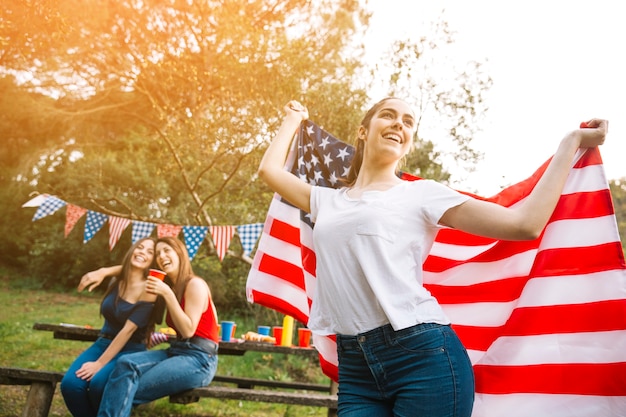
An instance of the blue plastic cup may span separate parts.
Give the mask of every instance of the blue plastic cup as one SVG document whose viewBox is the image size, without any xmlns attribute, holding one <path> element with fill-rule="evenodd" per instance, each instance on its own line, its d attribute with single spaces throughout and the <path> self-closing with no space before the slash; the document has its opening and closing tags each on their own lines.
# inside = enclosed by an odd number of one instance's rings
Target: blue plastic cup
<svg viewBox="0 0 626 417">
<path fill-rule="evenodd" d="M 270 326 L 257 326 L 257 333 L 264 336 L 269 336 L 270 334 L 270 330 L 271 330 Z"/>
<path fill-rule="evenodd" d="M 221 324 L 221 340 L 227 342 L 231 341 L 233 328 L 235 324 L 234 322 L 230 321 L 222 321 Z"/>
</svg>

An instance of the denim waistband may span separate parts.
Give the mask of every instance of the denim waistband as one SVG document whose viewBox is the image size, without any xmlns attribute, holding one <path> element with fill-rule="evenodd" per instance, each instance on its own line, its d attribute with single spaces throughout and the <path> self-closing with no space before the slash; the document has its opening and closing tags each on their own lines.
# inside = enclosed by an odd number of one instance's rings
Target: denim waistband
<svg viewBox="0 0 626 417">
<path fill-rule="evenodd" d="M 392 324 L 386 324 L 377 328 L 355 335 L 346 335 L 338 334 L 336 338 L 338 345 L 344 348 L 349 349 L 353 348 L 360 343 L 379 344 L 386 344 L 394 339 L 403 337 L 416 332 L 429 330 L 435 328 L 446 326 L 438 323 L 422 323 L 395 331 L 391 325 Z"/>
<path fill-rule="evenodd" d="M 174 340 L 177 342 L 186 343 L 190 343 L 200 348 L 206 352 L 211 355 L 217 355 L 219 344 L 209 339 L 196 336 L 192 336 L 194 337 L 183 339 L 178 338 Z"/>
</svg>

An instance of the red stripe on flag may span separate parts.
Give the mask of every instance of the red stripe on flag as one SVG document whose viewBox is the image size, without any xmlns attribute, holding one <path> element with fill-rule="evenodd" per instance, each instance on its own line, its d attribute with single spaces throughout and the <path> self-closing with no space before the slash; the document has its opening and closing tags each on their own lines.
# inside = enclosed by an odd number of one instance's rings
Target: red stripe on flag
<svg viewBox="0 0 626 417">
<path fill-rule="evenodd" d="M 537 255 L 530 274 L 532 276 L 548 276 L 568 275 L 572 274 L 579 275 L 602 271 L 618 269 L 624 269 L 624 261 L 623 250 L 620 242 L 613 242 L 595 246 L 551 249 L 540 251 Z"/>
<path fill-rule="evenodd" d="M 270 235 L 279 239 L 285 242 L 295 246 L 300 246 L 300 230 L 296 227 L 282 221 L 276 218 L 275 217 L 271 223 L 271 227 L 269 231 Z"/>
<path fill-rule="evenodd" d="M 490 262 L 502 260 L 538 247 L 540 242 L 537 240 L 529 241 L 509 242 L 505 245 L 497 244 L 487 250 L 472 258 L 464 260 L 457 260 L 445 258 L 433 255 L 429 255 L 423 265 L 424 270 L 437 273 L 442 272 L 454 267 L 472 262 Z M 507 272 L 503 271 L 503 274 Z"/>
<path fill-rule="evenodd" d="M 279 258 L 270 255 L 266 253 L 263 253 L 258 268 L 259 271 L 267 274 L 281 278 L 281 279 L 290 283 L 297 287 L 304 288 L 304 275 L 302 269 L 298 266 L 285 261 Z"/>
<path fill-rule="evenodd" d="M 598 165 L 602 165 L 603 163 L 599 149 L 600 148 L 588 148 L 582 158 L 581 158 L 574 164 L 574 168 L 578 169 L 579 168 L 583 168 L 587 166 Z"/>
<path fill-rule="evenodd" d="M 626 330 L 626 301 L 622 299 L 582 304 L 571 304 L 554 306 L 522 307 L 514 310 L 506 324 L 492 327 L 469 326 L 454 324 L 453 327 L 465 347 L 472 350 L 485 351 L 490 347 L 497 338 L 504 336 L 526 336 L 548 334 L 554 334 Z"/>
<path fill-rule="evenodd" d="M 574 194 L 562 195 L 550 220 L 551 221 L 570 219 L 591 218 L 600 217 L 614 214 L 611 195 L 609 189 L 604 189 L 599 191 L 589 192 L 582 192 Z"/>
<path fill-rule="evenodd" d="M 293 309 L 292 305 L 286 300 L 282 298 L 258 291 L 252 289 L 252 294 L 254 298 L 255 303 L 261 305 L 271 305 L 273 309 L 283 314 L 291 316 L 303 323 L 305 323 L 308 321 L 308 317 L 302 313 L 295 309 Z"/>
<path fill-rule="evenodd" d="M 482 283 L 465 286 L 452 286 L 429 284 L 423 286 L 430 291 L 433 296 L 435 296 L 440 304 L 455 304 L 479 302 L 508 302 L 518 299 L 530 277 L 523 276 Z"/>
<path fill-rule="evenodd" d="M 626 363 L 620 362 L 618 363 L 600 363 L 582 364 L 578 363 L 556 364 L 547 364 L 516 366 L 507 366 L 475 365 L 474 369 L 476 384 L 476 392 L 486 394 L 538 393 L 547 394 L 591 395 L 606 396 L 626 396 Z"/>
<path fill-rule="evenodd" d="M 314 251 L 306 246 L 302 246 L 301 250 L 302 252 L 302 257 L 303 269 L 308 273 L 314 276 L 316 275 L 316 256 Z"/>
</svg>

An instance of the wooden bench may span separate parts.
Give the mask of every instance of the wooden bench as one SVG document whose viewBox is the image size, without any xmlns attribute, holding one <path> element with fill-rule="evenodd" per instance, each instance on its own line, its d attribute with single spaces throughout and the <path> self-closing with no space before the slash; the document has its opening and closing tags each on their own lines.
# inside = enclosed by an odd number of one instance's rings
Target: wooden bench
<svg viewBox="0 0 626 417">
<path fill-rule="evenodd" d="M 337 397 L 336 392 L 332 392 L 334 385 L 328 385 L 297 382 L 268 380 L 216 375 L 209 386 L 197 388 L 170 396 L 170 403 L 187 404 L 198 401 L 202 398 L 213 398 L 286 404 L 328 408 L 328 417 L 336 416 L 337 410 Z M 270 389 L 254 389 L 255 387 L 276 388 L 294 390 L 289 392 Z M 236 384 L 236 388 L 213 385 L 217 383 Z M 322 392 L 322 394 L 300 391 L 313 391 Z"/>
<path fill-rule="evenodd" d="M 175 395 L 170 395 L 170 402 L 182 404 L 186 404 L 199 401 L 199 399 L 205 397 L 238 400 L 264 402 L 306 406 L 324 407 L 329 409 L 329 415 L 336 415 L 337 405 L 337 395 L 279 391 L 273 390 L 261 390 L 241 388 L 234 388 L 210 385 L 206 387 L 197 388 Z"/>
<path fill-rule="evenodd" d="M 25 406 L 22 413 L 22 417 L 47 417 L 51 406 L 57 383 L 63 378 L 63 373 L 26 369 L 18 368 L 0 367 L 0 385 L 30 385 Z"/>
</svg>

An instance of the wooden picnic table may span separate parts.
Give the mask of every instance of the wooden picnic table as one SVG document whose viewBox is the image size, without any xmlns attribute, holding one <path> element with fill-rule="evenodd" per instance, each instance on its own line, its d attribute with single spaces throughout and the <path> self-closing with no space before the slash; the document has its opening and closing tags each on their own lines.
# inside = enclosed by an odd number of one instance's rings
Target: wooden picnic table
<svg viewBox="0 0 626 417">
<path fill-rule="evenodd" d="M 238 339 L 228 342 L 220 341 L 219 344 L 218 354 L 241 356 L 250 351 L 306 356 L 312 358 L 318 358 L 318 352 L 313 348 L 308 348 L 281 346 L 265 342 L 260 342 L 246 341 Z M 92 342 L 97 340 L 100 329 L 90 328 L 68 324 L 35 323 L 32 329 L 52 332 L 55 339 L 59 339 L 81 341 L 88 341 Z"/>
<path fill-rule="evenodd" d="M 266 380 L 251 378 L 215 375 L 213 381 L 236 385 L 236 388 L 212 385 L 198 388 L 170 396 L 170 401 L 183 404 L 196 401 L 204 397 L 231 399 L 324 407 L 328 408 L 328 417 L 336 417 L 337 403 L 337 385 L 332 379 L 328 385 L 298 382 Z M 318 352 L 313 347 L 309 348 L 282 346 L 271 343 L 263 342 L 244 341 L 239 338 L 229 342 L 219 341 L 218 355 L 226 355 L 241 356 L 250 351 L 304 356 L 314 360 L 318 359 Z M 35 323 L 32 329 L 52 332 L 55 339 L 94 342 L 98 337 L 100 329 L 68 324 Z M 271 388 L 256 391 L 255 387 Z M 275 389 L 286 389 L 290 391 L 279 391 Z M 310 393 L 316 390 L 320 393 Z"/>
</svg>

